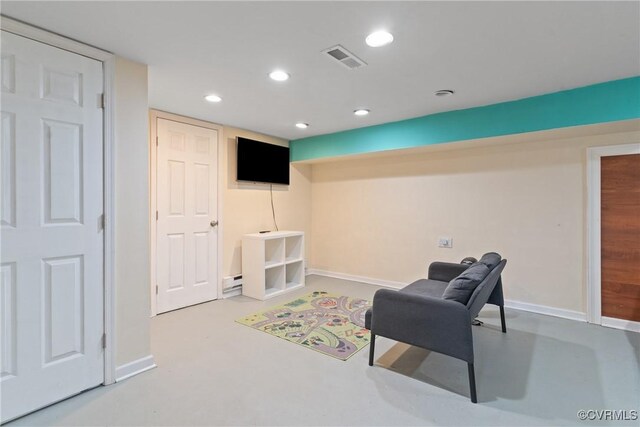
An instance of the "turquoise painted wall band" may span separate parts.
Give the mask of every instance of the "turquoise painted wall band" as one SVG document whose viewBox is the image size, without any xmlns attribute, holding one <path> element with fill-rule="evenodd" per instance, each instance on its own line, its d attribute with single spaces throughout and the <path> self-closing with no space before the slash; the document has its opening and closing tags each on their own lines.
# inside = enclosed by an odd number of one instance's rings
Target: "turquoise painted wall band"
<svg viewBox="0 0 640 427">
<path fill-rule="evenodd" d="M 640 76 L 637 76 L 554 93 L 485 106 L 439 113 L 411 119 L 295 140 L 290 142 L 290 161 L 299 161 L 417 147 L 450 142 L 506 135 L 640 118 Z"/>
</svg>

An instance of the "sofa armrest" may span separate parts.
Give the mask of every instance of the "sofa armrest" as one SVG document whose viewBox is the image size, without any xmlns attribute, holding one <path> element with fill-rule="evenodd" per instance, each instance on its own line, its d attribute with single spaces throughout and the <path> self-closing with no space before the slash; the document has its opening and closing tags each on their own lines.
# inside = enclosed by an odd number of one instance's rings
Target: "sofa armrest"
<svg viewBox="0 0 640 427">
<path fill-rule="evenodd" d="M 382 336 L 445 354 L 473 363 L 473 347 L 471 325 L 471 320 L 466 306 L 454 301 L 406 293 L 384 289 L 377 291 L 374 297 L 371 318 L 371 330 L 373 334 Z"/>
<path fill-rule="evenodd" d="M 497 305 L 495 306 L 503 307 L 504 305 L 504 297 L 501 277 L 500 276 L 496 285 L 487 302 L 490 304 Z"/>
<path fill-rule="evenodd" d="M 428 279 L 449 282 L 467 269 L 469 265 L 464 264 L 441 262 L 434 262 L 430 264 L 428 271 Z"/>
</svg>

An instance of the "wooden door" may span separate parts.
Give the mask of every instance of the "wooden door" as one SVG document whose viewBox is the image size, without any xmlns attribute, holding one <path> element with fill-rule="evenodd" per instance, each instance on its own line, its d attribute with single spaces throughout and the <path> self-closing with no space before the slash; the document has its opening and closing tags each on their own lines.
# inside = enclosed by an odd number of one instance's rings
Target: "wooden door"
<svg viewBox="0 0 640 427">
<path fill-rule="evenodd" d="M 601 164 L 601 285 L 602 316 L 640 322 L 640 154 L 601 157 Z"/>
<path fill-rule="evenodd" d="M 1 421 L 6 421 L 103 383 L 103 344 L 103 173 L 102 110 L 98 102 L 103 89 L 102 63 L 88 58 L 2 31 L 2 82 L 0 173 L 1 202 L 0 219 L 0 299 Z"/>
<path fill-rule="evenodd" d="M 159 118 L 157 122 L 158 145 L 157 152 L 157 181 L 156 185 L 158 218 L 157 223 L 157 311 L 160 313 L 211 300 L 217 299 L 217 241 L 218 237 L 217 218 L 217 170 L 218 132 L 215 130 Z"/>
</svg>

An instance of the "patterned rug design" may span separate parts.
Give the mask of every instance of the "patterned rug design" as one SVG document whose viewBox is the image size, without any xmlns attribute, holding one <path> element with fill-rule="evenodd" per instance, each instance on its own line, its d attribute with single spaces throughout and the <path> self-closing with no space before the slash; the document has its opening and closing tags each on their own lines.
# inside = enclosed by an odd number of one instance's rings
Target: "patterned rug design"
<svg viewBox="0 0 640 427">
<path fill-rule="evenodd" d="M 333 295 L 322 291 L 318 291 L 284 304 L 238 319 L 237 322 L 301 345 L 322 353 L 342 360 L 346 360 L 369 343 L 370 337 L 370 331 L 364 328 L 364 319 L 366 310 L 371 306 L 367 300 L 351 298 L 346 296 Z"/>
</svg>

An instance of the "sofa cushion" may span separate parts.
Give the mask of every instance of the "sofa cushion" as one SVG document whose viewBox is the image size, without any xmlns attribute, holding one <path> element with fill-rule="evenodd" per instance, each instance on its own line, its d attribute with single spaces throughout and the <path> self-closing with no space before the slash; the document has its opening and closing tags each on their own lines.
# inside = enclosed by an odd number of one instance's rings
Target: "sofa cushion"
<svg viewBox="0 0 640 427">
<path fill-rule="evenodd" d="M 406 293 L 423 296 L 438 298 L 442 298 L 445 289 L 448 285 L 448 282 L 441 281 L 428 279 L 420 279 L 401 289 L 401 293 Z"/>
<path fill-rule="evenodd" d="M 489 252 L 489 253 L 484 254 L 479 261 L 479 262 L 484 264 L 490 269 L 488 270 L 492 270 L 500 263 L 501 259 L 501 256 L 497 253 L 493 252 Z"/>
<path fill-rule="evenodd" d="M 442 298 L 459 302 L 466 305 L 470 297 L 476 288 L 484 279 L 489 274 L 490 270 L 488 266 L 481 262 L 478 262 L 473 264 L 466 270 L 458 276 L 450 281 L 446 287 L 442 295 Z"/>
</svg>

